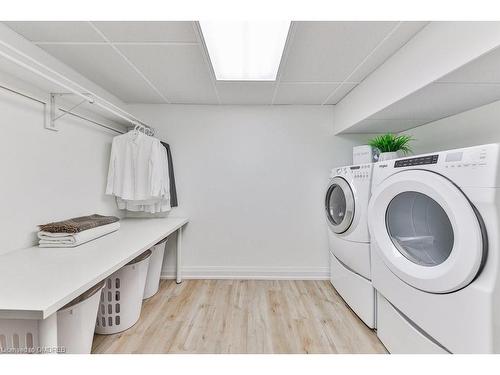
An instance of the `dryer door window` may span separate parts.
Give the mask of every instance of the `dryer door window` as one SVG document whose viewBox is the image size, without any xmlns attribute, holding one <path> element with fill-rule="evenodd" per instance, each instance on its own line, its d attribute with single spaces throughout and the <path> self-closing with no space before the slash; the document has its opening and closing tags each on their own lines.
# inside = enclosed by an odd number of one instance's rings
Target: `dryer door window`
<svg viewBox="0 0 500 375">
<path fill-rule="evenodd" d="M 368 221 L 371 235 L 372 249 L 392 272 L 404 282 L 420 290 L 432 293 L 449 293 L 465 287 L 475 278 L 486 258 L 488 241 L 482 220 L 479 214 L 462 191 L 448 179 L 439 174 L 424 170 L 406 170 L 394 174 L 386 179 L 373 190 L 369 206 Z"/>
<path fill-rule="evenodd" d="M 433 199 L 422 193 L 412 191 L 400 193 L 392 199 L 388 206 L 386 213 L 386 224 L 389 235 L 392 241 L 401 254 L 414 263 L 424 266 L 436 266 L 446 261 L 452 252 L 454 241 L 454 234 L 451 222 L 443 208 Z"/>
<path fill-rule="evenodd" d="M 326 194 L 325 207 L 328 220 L 330 226 L 335 233 L 343 233 L 349 228 L 352 222 L 354 214 L 354 197 L 348 183 L 342 177 L 334 177 L 328 189 Z"/>
</svg>

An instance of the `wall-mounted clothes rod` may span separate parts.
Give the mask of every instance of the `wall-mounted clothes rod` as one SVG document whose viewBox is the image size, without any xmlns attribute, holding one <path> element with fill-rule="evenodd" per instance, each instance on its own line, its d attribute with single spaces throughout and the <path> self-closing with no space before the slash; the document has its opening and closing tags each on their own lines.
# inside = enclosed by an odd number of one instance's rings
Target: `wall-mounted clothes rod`
<svg viewBox="0 0 500 375">
<path fill-rule="evenodd" d="M 127 131 L 117 129 L 108 125 L 98 122 L 94 120 L 73 112 L 69 109 L 59 108 L 60 111 L 64 113 L 72 116 L 89 122 L 100 127 L 113 131 L 119 134 L 125 134 Z M 4 85 L 0 85 L 0 89 L 2 89 L 11 93 L 15 94 L 44 105 L 48 105 L 47 101 L 42 100 L 36 97 Z"/>
<path fill-rule="evenodd" d="M 125 131 L 119 130 L 110 126 L 103 124 L 73 112 L 66 111 L 65 109 L 59 109 L 63 112 L 74 117 L 93 123 L 93 124 L 101 127 L 115 132 L 119 134 L 124 134 L 127 132 Z"/>
<path fill-rule="evenodd" d="M 47 102 L 35 97 L 25 93 L 21 92 L 9 87 L 2 85 L 0 85 L 0 88 L 6 91 L 19 95 L 23 97 L 37 102 L 41 104 L 47 104 Z"/>
<path fill-rule="evenodd" d="M 154 128 L 145 124 L 145 123 L 126 111 L 94 93 L 49 67 L 45 65 L 6 42 L 0 40 L 0 44 L 33 63 L 63 80 L 68 83 L 62 82 L 48 74 L 43 72 L 18 58 L 11 55 L 3 51 L 0 51 L 0 56 L 2 56 L 14 63 L 63 88 L 71 93 L 80 97 L 90 102 L 92 100 L 94 105 L 95 105 L 134 125 L 141 125 L 151 129 L 154 133 Z"/>
</svg>

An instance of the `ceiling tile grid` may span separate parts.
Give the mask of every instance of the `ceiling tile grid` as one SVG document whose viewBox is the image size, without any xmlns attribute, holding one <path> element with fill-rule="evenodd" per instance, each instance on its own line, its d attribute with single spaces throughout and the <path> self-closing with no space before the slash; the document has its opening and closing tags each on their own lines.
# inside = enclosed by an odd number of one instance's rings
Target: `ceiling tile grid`
<svg viewBox="0 0 500 375">
<path fill-rule="evenodd" d="M 204 61 L 200 47 L 195 45 L 119 45 L 119 49 L 144 75 L 150 79 L 161 92 L 173 103 L 182 103 L 217 104 L 217 98 L 210 77 L 210 71 Z"/>
<path fill-rule="evenodd" d="M 334 105 L 344 98 L 352 89 L 399 49 L 426 25 L 426 22 L 329 22 L 304 21 L 293 23 L 295 27 L 293 35 L 286 48 L 284 58 L 280 67 L 280 77 L 277 87 L 274 104 L 284 104 L 287 92 L 282 90 L 281 86 L 287 84 L 301 83 L 304 93 L 297 93 L 293 98 L 289 95 L 287 104 L 296 104 L 300 99 L 304 100 L 303 104 L 311 104 Z M 318 83 L 329 85 L 332 89 L 328 95 L 321 97 Z M 297 87 L 291 86 L 286 91 L 290 91 Z"/>
<path fill-rule="evenodd" d="M 174 43 L 191 43 L 196 44 L 197 42 L 195 31 L 191 22 L 179 21 L 170 21 L 166 22 L 156 21 L 104 21 L 100 22 L 91 22 L 112 42 L 132 43 L 136 42 L 141 43 L 155 42 Z"/>
<path fill-rule="evenodd" d="M 52 55 L 103 87 L 127 103 L 185 103 L 218 104 L 217 95 L 210 76 L 211 72 L 204 58 L 194 22 L 188 21 L 144 22 L 118 22 L 114 21 L 96 22 L 61 22 L 7 22 L 8 26 Z"/>
<path fill-rule="evenodd" d="M 281 82 L 276 92 L 276 95 L 274 99 L 274 104 L 316 104 L 321 103 L 328 97 L 331 92 L 340 87 L 343 83 L 305 83 Z"/>
<path fill-rule="evenodd" d="M 216 81 L 200 28 L 198 23 L 193 21 L 148 21 L 44 22 L 5 22 L 9 27 L 93 81 L 128 103 L 230 104 L 316 104 L 335 105 L 349 93 L 352 89 L 425 26 L 424 22 L 366 22 L 362 21 L 342 22 L 333 21 L 315 22 L 292 22 L 291 30 L 280 66 L 277 82 L 237 81 Z"/>
<path fill-rule="evenodd" d="M 265 105 L 271 103 L 276 84 L 275 82 L 264 81 L 260 82 L 254 81 L 217 81 L 216 84 L 221 104 L 243 104 L 257 105 L 261 104 Z"/>
<path fill-rule="evenodd" d="M 162 103 L 165 101 L 152 90 L 149 86 L 133 69 L 130 65 L 117 54 L 111 46 L 105 45 L 56 45 L 45 45 L 44 49 L 52 55 L 70 66 L 89 79 L 97 83 L 125 102 L 139 102 Z"/>
<path fill-rule="evenodd" d="M 84 42 L 103 42 L 103 40 L 92 28 L 87 22 L 81 21 L 58 21 L 54 22 L 50 21 L 36 21 L 32 22 L 18 21 L 12 22 L 3 22 L 9 27 L 32 42 L 49 42 L 53 43 L 64 42 L 70 43 L 71 42 L 77 43 Z"/>
<path fill-rule="evenodd" d="M 398 22 L 330 22 L 302 21 L 297 23 L 296 30 L 286 64 L 281 77 L 281 81 L 324 82 L 341 82 L 346 79 L 353 70 L 377 45 L 391 30 Z"/>
</svg>

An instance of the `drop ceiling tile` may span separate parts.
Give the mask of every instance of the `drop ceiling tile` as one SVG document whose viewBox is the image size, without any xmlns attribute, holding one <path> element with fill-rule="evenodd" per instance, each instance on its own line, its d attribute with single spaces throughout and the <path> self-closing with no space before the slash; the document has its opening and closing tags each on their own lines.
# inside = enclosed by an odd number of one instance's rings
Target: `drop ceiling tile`
<svg viewBox="0 0 500 375">
<path fill-rule="evenodd" d="M 199 45 L 119 45 L 118 47 L 127 57 L 163 94 L 167 96 L 172 103 L 217 104 L 217 97 L 211 79 L 211 72 L 204 58 Z"/>
<path fill-rule="evenodd" d="M 395 133 L 413 128 L 425 124 L 430 120 L 387 120 L 371 119 L 367 119 L 358 123 L 349 129 L 349 133 L 382 133 L 393 132 Z"/>
<path fill-rule="evenodd" d="M 381 65 L 391 56 L 396 52 L 422 29 L 429 23 L 427 22 L 410 21 L 406 22 L 402 22 L 394 32 L 378 47 L 354 73 L 348 80 L 352 81 L 360 82 Z"/>
<path fill-rule="evenodd" d="M 111 46 L 105 45 L 43 45 L 42 48 L 52 55 L 94 82 L 126 102 L 155 103 L 164 103 L 160 96 L 156 93 L 150 87 Z"/>
<path fill-rule="evenodd" d="M 323 104 L 332 104 L 334 105 L 341 101 L 353 88 L 357 86 L 357 83 L 343 83 L 342 85 L 330 93 L 325 103 Z"/>
<path fill-rule="evenodd" d="M 238 81 L 217 81 L 216 85 L 220 100 L 222 104 L 271 104 L 276 82 Z"/>
<path fill-rule="evenodd" d="M 13 22 L 4 22 L 7 26 L 23 36 L 27 39 L 33 42 L 103 42 L 102 38 L 87 22 L 79 21 L 33 21 L 31 22 L 19 21 Z"/>
<path fill-rule="evenodd" d="M 459 83 L 500 83 L 500 48 L 496 48 L 496 49 L 480 57 L 438 80 L 438 82 Z"/>
<path fill-rule="evenodd" d="M 281 81 L 324 81 L 329 82 L 344 81 L 363 60 L 397 24 L 397 22 L 336 22 L 301 21 L 295 23 L 295 33 L 291 41 L 287 59 L 282 70 Z"/>
<path fill-rule="evenodd" d="M 192 21 L 104 21 L 92 23 L 112 42 L 197 42 L 196 36 Z"/>
<path fill-rule="evenodd" d="M 284 82 L 279 84 L 274 103 L 275 104 L 312 104 L 321 105 L 331 92 L 340 87 L 341 83 L 288 83 Z"/>
<path fill-rule="evenodd" d="M 488 84 L 457 84 L 433 83 L 401 100 L 385 109 L 370 117 L 373 119 L 396 120 L 415 120 L 419 119 L 430 120 L 435 120 L 466 111 L 492 102 L 500 99 L 500 84 L 496 85 Z"/>
</svg>

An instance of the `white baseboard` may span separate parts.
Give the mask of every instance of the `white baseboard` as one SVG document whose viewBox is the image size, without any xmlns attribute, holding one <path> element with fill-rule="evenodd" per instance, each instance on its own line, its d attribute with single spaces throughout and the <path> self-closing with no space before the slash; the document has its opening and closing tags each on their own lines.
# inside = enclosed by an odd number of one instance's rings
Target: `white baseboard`
<svg viewBox="0 0 500 375">
<path fill-rule="evenodd" d="M 238 267 L 217 267 L 210 266 L 206 267 L 182 267 L 182 279 L 242 279 L 265 280 L 329 280 L 329 267 Z M 175 279 L 175 269 L 170 267 L 162 271 L 161 279 Z"/>
</svg>

